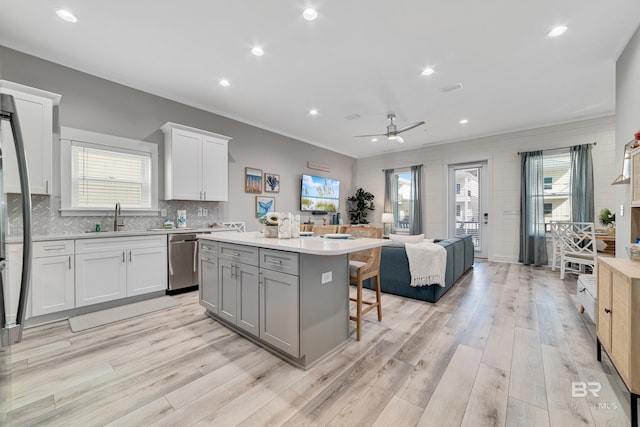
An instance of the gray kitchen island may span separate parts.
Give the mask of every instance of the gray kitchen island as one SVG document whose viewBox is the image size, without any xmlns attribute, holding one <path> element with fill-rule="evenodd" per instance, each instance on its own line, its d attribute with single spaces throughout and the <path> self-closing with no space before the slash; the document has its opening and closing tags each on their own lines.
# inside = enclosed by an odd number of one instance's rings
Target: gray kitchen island
<svg viewBox="0 0 640 427">
<path fill-rule="evenodd" d="M 258 232 L 221 232 L 214 235 L 205 235 L 199 237 L 200 304 L 204 306 L 208 315 L 295 365 L 305 369 L 346 341 L 349 336 L 349 276 L 348 253 L 385 245 L 389 242 L 384 239 L 307 237 L 288 239 L 265 238 Z"/>
</svg>

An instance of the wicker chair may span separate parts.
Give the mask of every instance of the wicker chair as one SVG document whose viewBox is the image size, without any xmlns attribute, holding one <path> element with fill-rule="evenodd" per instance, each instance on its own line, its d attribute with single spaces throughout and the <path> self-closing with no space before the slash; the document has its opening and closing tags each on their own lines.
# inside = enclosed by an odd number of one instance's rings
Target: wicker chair
<svg viewBox="0 0 640 427">
<path fill-rule="evenodd" d="M 312 231 L 313 231 L 315 235 L 319 235 L 332 234 L 337 233 L 338 229 L 338 225 L 314 225 Z"/>
<path fill-rule="evenodd" d="M 350 320 L 356 321 L 356 339 L 359 341 L 361 337 L 361 329 L 362 317 L 367 313 L 377 307 L 378 321 L 382 320 L 381 298 L 380 285 L 380 267 L 381 247 L 378 247 L 349 254 L 349 269 L 350 281 L 356 284 L 356 298 L 350 297 L 350 301 L 356 302 L 356 315 L 350 315 Z M 346 227 L 340 231 L 356 237 L 382 238 L 382 229 L 377 227 Z M 375 283 L 376 301 L 364 301 L 362 294 L 363 281 L 371 278 L 375 278 Z M 364 309 L 362 308 L 363 304 L 368 306 Z"/>
</svg>

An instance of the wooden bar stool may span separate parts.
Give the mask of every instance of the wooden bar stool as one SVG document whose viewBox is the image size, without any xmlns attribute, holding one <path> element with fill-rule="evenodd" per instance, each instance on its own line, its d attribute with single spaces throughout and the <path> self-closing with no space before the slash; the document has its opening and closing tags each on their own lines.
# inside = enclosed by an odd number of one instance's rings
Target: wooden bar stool
<svg viewBox="0 0 640 427">
<path fill-rule="evenodd" d="M 359 341 L 361 337 L 361 329 L 362 317 L 367 313 L 377 307 L 378 321 L 382 320 L 381 298 L 380 285 L 380 275 L 379 271 L 381 252 L 381 247 L 377 247 L 368 250 L 356 252 L 349 254 L 349 269 L 350 281 L 355 283 L 356 289 L 356 298 L 350 297 L 350 301 L 356 302 L 356 312 L 355 316 L 350 314 L 350 320 L 356 321 L 356 339 Z M 382 228 L 370 228 L 352 227 L 346 232 L 355 237 L 382 238 Z M 375 283 L 376 301 L 364 301 L 362 293 L 363 281 L 371 278 L 375 278 Z M 363 310 L 363 304 L 367 306 Z"/>
<path fill-rule="evenodd" d="M 336 225 L 314 225 L 312 230 L 315 235 L 335 234 L 338 230 L 338 226 Z"/>
</svg>

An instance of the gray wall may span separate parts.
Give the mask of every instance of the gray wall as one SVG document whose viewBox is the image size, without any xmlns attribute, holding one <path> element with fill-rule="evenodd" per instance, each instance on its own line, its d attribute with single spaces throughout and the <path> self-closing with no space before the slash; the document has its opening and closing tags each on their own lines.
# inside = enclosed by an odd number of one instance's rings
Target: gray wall
<svg viewBox="0 0 640 427">
<path fill-rule="evenodd" d="M 640 131 L 640 27 L 639 27 L 616 62 L 616 156 L 617 164 L 622 164 L 625 144 L 634 138 L 635 132 Z M 616 189 L 616 257 L 627 257 L 625 247 L 631 242 L 635 242 L 635 238 L 640 236 L 631 236 L 630 223 L 630 185 L 618 185 Z M 624 216 L 619 215 L 621 205 L 624 212 Z"/>
<path fill-rule="evenodd" d="M 255 216 L 255 194 L 244 193 L 244 169 L 248 166 L 281 175 L 281 188 L 279 194 L 267 193 L 262 195 L 276 195 L 276 211 L 299 212 L 300 174 L 307 173 L 335 178 L 341 180 L 341 206 L 344 219 L 346 198 L 355 191 L 355 159 L 265 130 L 112 82 L 4 47 L 0 45 L 0 78 L 60 94 L 62 98 L 58 113 L 54 118 L 55 127 L 64 126 L 158 143 L 160 147 L 160 200 L 164 200 L 163 160 L 163 134 L 159 129 L 165 122 L 170 121 L 233 137 L 229 147 L 229 202 L 161 203 L 161 207 L 169 208 L 169 217 L 175 217 L 175 211 L 186 207 L 189 227 L 216 221 L 245 221 L 249 230 L 258 230 L 258 225 Z M 94 217 L 76 219 L 60 218 L 58 214 L 60 189 L 59 143 L 54 143 L 54 197 L 37 198 L 35 213 L 38 217 L 34 233 L 80 227 L 85 228 L 99 221 Z M 161 218 L 150 219 L 138 218 L 128 220 L 135 227 L 157 226 L 161 224 Z M 328 165 L 332 172 L 313 171 L 307 168 L 307 160 Z M 197 218 L 195 211 L 199 205 L 209 209 L 209 218 Z M 16 202 L 10 199 L 10 209 Z"/>
<path fill-rule="evenodd" d="M 488 166 L 489 194 L 483 195 L 487 204 L 482 211 L 489 213 L 489 222 L 486 239 L 488 244 L 487 255 L 491 261 L 517 262 L 519 250 L 519 226 L 520 216 L 516 213 L 520 208 L 520 157 L 517 152 L 562 147 L 598 141 L 593 149 L 595 210 L 596 218 L 602 208 L 614 210 L 615 198 L 610 183 L 619 175 L 620 165 L 615 162 L 615 117 L 602 118 L 468 140 L 393 153 L 357 160 L 357 183 L 376 195 L 384 193 L 384 178 L 381 169 L 423 164 L 423 231 L 428 238 L 444 238 L 451 234 L 451 223 L 448 219 L 448 196 L 449 180 L 448 171 L 450 165 L 487 161 Z M 383 207 L 383 198 L 376 198 L 375 220 L 379 222 Z"/>
</svg>

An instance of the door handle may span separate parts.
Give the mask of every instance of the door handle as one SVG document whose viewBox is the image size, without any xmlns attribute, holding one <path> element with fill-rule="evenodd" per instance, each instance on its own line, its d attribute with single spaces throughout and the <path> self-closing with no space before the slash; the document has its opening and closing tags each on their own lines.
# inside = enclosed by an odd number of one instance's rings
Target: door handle
<svg viewBox="0 0 640 427">
<path fill-rule="evenodd" d="M 483 216 L 484 217 L 483 222 L 484 225 L 487 225 L 488 223 L 488 213 L 485 212 Z"/>
<path fill-rule="evenodd" d="M 607 308 L 604 308 L 604 312 L 607 314 L 610 314 L 611 312 L 611 310 Z"/>
</svg>

